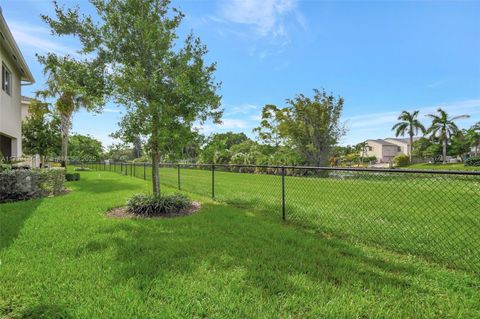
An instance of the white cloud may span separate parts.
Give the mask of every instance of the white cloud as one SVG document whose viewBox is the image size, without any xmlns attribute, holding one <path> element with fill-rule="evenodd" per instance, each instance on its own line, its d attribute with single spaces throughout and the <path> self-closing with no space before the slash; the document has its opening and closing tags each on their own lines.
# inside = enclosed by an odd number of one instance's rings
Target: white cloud
<svg viewBox="0 0 480 319">
<path fill-rule="evenodd" d="M 59 54 L 66 55 L 64 54 L 76 55 L 76 49 L 62 44 L 60 40 L 51 35 L 48 28 L 39 26 L 31 25 L 23 22 L 11 21 L 9 23 L 10 29 L 15 39 L 20 46 L 29 48 L 34 50 L 35 53 L 53 52 Z"/>
<path fill-rule="evenodd" d="M 236 23 L 250 25 L 254 26 L 256 31 L 262 36 L 272 35 L 276 36 L 282 34 L 284 31 L 283 23 L 279 21 L 282 15 L 294 9 L 295 7 L 295 0 L 231 0 L 224 4 L 222 11 L 222 16 L 225 20 Z"/>
<path fill-rule="evenodd" d="M 257 106 L 253 104 L 241 104 L 243 105 L 231 106 L 226 106 L 227 112 L 226 111 L 225 115 L 247 114 L 249 114 L 254 111 L 258 109 L 258 106 Z"/>
<path fill-rule="evenodd" d="M 230 119 L 226 118 L 228 119 L 222 119 L 222 123 L 218 125 L 220 126 L 224 129 L 243 129 L 248 128 L 249 125 L 248 124 L 246 121 L 238 119 Z"/>
<path fill-rule="evenodd" d="M 104 107 L 103 112 L 110 113 L 121 113 L 121 110 L 117 109 L 105 108 Z"/>
<path fill-rule="evenodd" d="M 297 0 L 226 0 L 221 8 L 221 17 L 216 17 L 211 20 L 223 23 L 228 22 L 250 26 L 258 37 L 265 37 L 282 38 L 287 37 L 287 31 L 286 20 L 292 16 L 295 18 L 288 20 L 294 21 L 302 27 L 306 26 L 305 20 L 302 14 L 297 10 Z"/>
<path fill-rule="evenodd" d="M 224 118 L 221 124 L 216 124 L 209 122 L 202 125 L 198 124 L 193 127 L 198 130 L 201 134 L 209 135 L 213 133 L 218 133 L 230 131 L 237 132 L 245 132 L 248 136 L 257 123 L 240 119 Z"/>
</svg>

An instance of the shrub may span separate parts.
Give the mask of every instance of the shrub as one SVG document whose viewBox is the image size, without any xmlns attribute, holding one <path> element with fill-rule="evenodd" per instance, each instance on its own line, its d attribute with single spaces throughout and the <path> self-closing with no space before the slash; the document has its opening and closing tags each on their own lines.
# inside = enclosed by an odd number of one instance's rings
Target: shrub
<svg viewBox="0 0 480 319">
<path fill-rule="evenodd" d="M 78 173 L 66 173 L 65 176 L 66 181 L 79 181 L 80 179 L 80 174 Z"/>
<path fill-rule="evenodd" d="M 9 170 L 0 172 L 0 202 L 5 202 L 28 199 L 52 195 L 56 195 L 64 191 L 64 184 L 65 178 L 64 173 L 64 169 L 37 169 L 35 170 Z"/>
<path fill-rule="evenodd" d="M 191 205 L 191 201 L 184 195 L 178 193 L 171 195 L 162 195 L 158 196 L 154 195 L 138 194 L 131 197 L 127 202 L 127 210 L 131 213 L 144 216 L 154 216 L 165 215 L 175 213 L 187 208 Z"/>
<path fill-rule="evenodd" d="M 60 194 L 65 190 L 64 186 L 65 178 L 65 169 L 61 168 L 52 168 L 50 169 L 46 169 L 34 170 L 39 173 L 39 177 L 40 187 L 43 190 L 41 196 L 56 195 Z"/>
<path fill-rule="evenodd" d="M 4 164 L 0 163 L 0 172 L 7 171 L 7 170 L 11 170 L 11 168 L 12 168 L 10 164 Z"/>
<path fill-rule="evenodd" d="M 409 158 L 408 156 L 403 154 L 398 154 L 400 155 L 395 156 L 393 160 L 394 163 L 396 167 L 403 167 L 408 165 L 409 163 Z"/>
<path fill-rule="evenodd" d="M 474 156 L 476 157 L 471 157 L 466 160 L 465 162 L 465 166 L 480 166 L 480 156 Z"/>
<path fill-rule="evenodd" d="M 91 169 L 86 167 L 76 167 L 75 166 L 74 171 L 91 171 Z"/>
</svg>

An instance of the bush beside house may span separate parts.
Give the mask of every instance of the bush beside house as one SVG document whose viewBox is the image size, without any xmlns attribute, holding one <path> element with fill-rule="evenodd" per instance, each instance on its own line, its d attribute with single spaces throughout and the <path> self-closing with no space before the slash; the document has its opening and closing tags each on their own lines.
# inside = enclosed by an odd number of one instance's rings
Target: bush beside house
<svg viewBox="0 0 480 319">
<path fill-rule="evenodd" d="M 5 170 L 0 173 L 0 203 L 21 200 L 23 200 L 59 194 L 65 191 L 64 183 L 65 181 L 65 170 L 61 168 L 53 168 L 51 169 L 25 170 Z"/>
<path fill-rule="evenodd" d="M 476 157 L 471 157 L 466 160 L 465 162 L 465 166 L 480 166 L 480 156 L 474 156 Z"/>
<path fill-rule="evenodd" d="M 404 154 L 398 154 L 400 155 L 396 155 L 393 160 L 395 166 L 398 167 L 404 167 L 409 165 L 410 163 L 410 161 L 409 156 L 408 156 Z"/>
</svg>

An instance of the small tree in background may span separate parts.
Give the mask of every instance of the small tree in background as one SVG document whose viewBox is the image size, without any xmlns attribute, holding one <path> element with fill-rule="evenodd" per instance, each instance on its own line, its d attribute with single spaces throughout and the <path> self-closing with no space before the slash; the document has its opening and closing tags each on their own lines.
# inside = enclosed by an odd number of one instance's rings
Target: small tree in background
<svg viewBox="0 0 480 319">
<path fill-rule="evenodd" d="M 42 168 L 45 164 L 45 158 L 49 155 L 58 154 L 60 150 L 61 139 L 60 128 L 60 118 L 54 114 L 49 113 L 46 104 L 38 101 L 34 100 L 30 107 L 31 110 L 30 115 L 22 124 L 22 148 L 24 153 L 28 155 L 39 155 Z"/>
<path fill-rule="evenodd" d="M 469 118 L 469 115 L 462 115 L 453 117 L 449 117 L 449 116 L 443 109 L 439 108 L 437 111 L 437 114 L 428 114 L 429 117 L 432 118 L 432 122 L 431 126 L 427 131 L 427 133 L 430 133 L 432 137 L 437 137 L 442 145 L 442 160 L 443 164 L 446 164 L 447 148 L 448 143 L 453 135 L 455 135 L 459 130 L 455 122 L 456 120 L 461 119 Z"/>
<path fill-rule="evenodd" d="M 366 156 L 368 144 L 366 141 L 360 143 L 355 146 L 355 150 L 357 151 L 359 157 L 358 166 L 360 166 L 360 162 L 363 166 L 365 156 Z"/>
<path fill-rule="evenodd" d="M 107 78 L 112 89 L 111 93 L 118 103 L 126 106 L 128 112 L 121 123 L 121 135 L 131 141 L 136 136 L 145 136 L 148 140 L 146 147 L 152 158 L 152 186 L 154 195 L 160 194 L 159 167 L 162 152 L 174 141 L 184 142 L 186 133 L 190 133 L 193 125 L 197 121 L 202 122 L 210 118 L 218 122 L 222 114 L 219 110 L 220 98 L 216 92 L 219 87 L 214 81 L 215 64 L 207 64 L 203 61 L 208 49 L 199 40 L 190 33 L 182 43 L 178 38 L 176 32 L 184 16 L 179 10 L 169 8 L 170 0 L 91 0 L 99 16 L 98 23 L 88 15 L 81 15 L 78 8 L 64 10 L 55 2 L 56 20 L 44 16 L 55 34 L 77 36 L 82 43 L 83 53 L 95 55 L 96 60 L 108 66 L 109 72 Z"/>
<path fill-rule="evenodd" d="M 277 120 L 278 116 L 276 115 L 281 111 L 274 105 L 265 105 L 262 110 L 260 126 L 253 129 L 253 132 L 257 134 L 260 141 L 272 146 L 277 147 L 283 144 L 284 140 L 280 134 L 279 128 L 279 124 Z"/>
<path fill-rule="evenodd" d="M 399 122 L 395 124 L 392 128 L 395 132 L 395 137 L 407 135 L 409 136 L 409 159 L 410 163 L 412 162 L 413 146 L 413 140 L 414 136 L 420 132 L 425 134 L 426 129 L 418 119 L 419 110 L 412 113 L 406 112 L 408 111 L 403 111 L 398 118 Z"/>
<path fill-rule="evenodd" d="M 73 134 L 69 140 L 69 144 L 70 156 L 75 158 L 80 161 L 96 161 L 102 158 L 103 151 L 103 147 L 101 142 L 89 135 Z"/>
<path fill-rule="evenodd" d="M 468 141 L 470 145 L 474 150 L 474 156 L 478 156 L 479 155 L 480 141 L 480 123 L 477 123 L 477 124 L 473 126 L 469 129 L 466 132 L 466 138 Z"/>
</svg>

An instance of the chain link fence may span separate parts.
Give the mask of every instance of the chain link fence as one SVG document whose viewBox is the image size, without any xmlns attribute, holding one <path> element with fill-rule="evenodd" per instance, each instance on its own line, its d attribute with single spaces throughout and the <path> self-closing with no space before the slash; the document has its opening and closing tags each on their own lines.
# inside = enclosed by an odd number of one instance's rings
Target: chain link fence
<svg viewBox="0 0 480 319">
<path fill-rule="evenodd" d="M 426 259 L 442 263 L 448 267 L 480 272 L 480 172 L 437 171 L 385 169 L 328 168 L 312 167 L 268 166 L 206 164 L 160 164 L 160 180 L 162 185 L 206 196 L 238 207 L 254 209 L 263 213 L 270 218 L 310 228 L 329 237 L 343 238 L 381 246 L 398 252 L 421 256 Z M 83 165 L 92 169 L 110 171 L 147 180 L 151 180 L 151 165 L 146 163 L 90 163 Z"/>
</svg>

